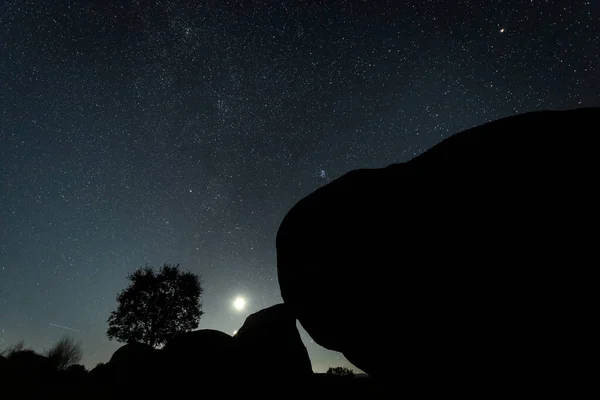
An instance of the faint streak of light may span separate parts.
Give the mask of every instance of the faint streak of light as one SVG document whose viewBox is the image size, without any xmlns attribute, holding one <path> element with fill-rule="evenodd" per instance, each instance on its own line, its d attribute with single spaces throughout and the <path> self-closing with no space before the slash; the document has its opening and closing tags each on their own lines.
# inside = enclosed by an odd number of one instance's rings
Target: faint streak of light
<svg viewBox="0 0 600 400">
<path fill-rule="evenodd" d="M 56 327 L 62 329 L 71 331 L 76 332 L 82 332 L 79 330 L 68 327 L 56 324 L 50 323 L 48 324 L 51 326 Z"/>
</svg>

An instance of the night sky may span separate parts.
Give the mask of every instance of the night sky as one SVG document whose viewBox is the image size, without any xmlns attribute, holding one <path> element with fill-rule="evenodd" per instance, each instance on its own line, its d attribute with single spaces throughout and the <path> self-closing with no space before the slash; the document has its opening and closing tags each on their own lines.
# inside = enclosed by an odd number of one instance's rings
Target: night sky
<svg viewBox="0 0 600 400">
<path fill-rule="evenodd" d="M 205 283 L 204 312 L 199 326 L 234 333 L 250 313 L 281 301 L 276 272 L 275 234 L 284 215 L 303 196 L 352 169 L 379 167 L 408 160 L 453 133 L 494 119 L 528 111 L 600 105 L 600 1 L 487 0 L 479 1 L 234 1 L 0 0 L 0 347 L 20 341 L 42 351 L 65 333 L 82 340 L 86 367 L 108 359 L 120 344 L 106 340 L 107 318 L 116 305 L 115 295 L 126 286 L 126 274 L 145 264 L 181 263 L 181 267 L 202 274 Z M 301 332 L 316 371 L 348 363 L 341 355 L 320 348 Z M 247 306 L 240 312 L 231 305 L 236 295 L 246 298 Z M 362 300 L 358 292 L 355 298 L 339 299 L 341 308 Z M 390 315 L 390 327 L 392 335 L 395 318 Z"/>
</svg>

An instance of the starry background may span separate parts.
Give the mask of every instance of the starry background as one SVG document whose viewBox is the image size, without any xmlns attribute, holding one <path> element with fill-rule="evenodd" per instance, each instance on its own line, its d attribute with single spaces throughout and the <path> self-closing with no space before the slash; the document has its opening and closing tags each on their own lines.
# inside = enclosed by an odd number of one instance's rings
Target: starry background
<svg viewBox="0 0 600 400">
<path fill-rule="evenodd" d="M 174 262 L 204 276 L 204 315 L 199 326 L 231 333 L 240 327 L 248 314 L 281 301 L 276 274 L 275 234 L 284 215 L 300 198 L 353 168 L 380 167 L 408 160 L 451 134 L 494 119 L 526 111 L 600 105 L 600 1 L 522 1 L 231 1 L 1 0 L 0 5 L 0 346 L 22 341 L 41 351 L 66 332 L 83 341 L 84 364 L 89 367 L 107 359 L 120 344 L 106 340 L 107 316 L 116 306 L 115 295 L 126 286 L 125 275 L 141 265 Z M 301 332 L 316 371 L 348 363 L 340 354 L 323 350 Z M 241 313 L 232 309 L 232 301 L 237 294 L 246 297 L 249 306 Z M 341 299 L 341 307 L 350 306 L 358 299 Z"/>
</svg>

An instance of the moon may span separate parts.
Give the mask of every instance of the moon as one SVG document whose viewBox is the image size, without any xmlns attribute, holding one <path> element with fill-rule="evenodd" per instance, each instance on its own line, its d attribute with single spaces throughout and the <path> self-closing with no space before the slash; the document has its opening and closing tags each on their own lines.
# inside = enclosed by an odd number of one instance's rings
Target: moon
<svg viewBox="0 0 600 400">
<path fill-rule="evenodd" d="M 233 306 L 237 311 L 241 311 L 245 308 L 246 304 L 246 300 L 243 297 L 239 296 L 235 298 L 233 302 Z"/>
</svg>

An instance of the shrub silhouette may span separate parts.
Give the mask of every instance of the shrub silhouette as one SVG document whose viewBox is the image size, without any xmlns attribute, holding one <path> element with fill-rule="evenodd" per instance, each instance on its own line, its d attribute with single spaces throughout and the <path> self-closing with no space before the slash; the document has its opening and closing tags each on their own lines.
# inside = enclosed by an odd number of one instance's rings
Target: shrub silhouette
<svg viewBox="0 0 600 400">
<path fill-rule="evenodd" d="M 123 290 L 117 297 L 118 306 L 117 310 L 112 312 L 108 320 L 109 326 L 107 333 L 108 338 L 127 343 L 136 342 L 144 343 L 154 347 L 162 345 L 175 335 L 196 328 L 203 313 L 200 298 L 203 292 L 201 278 L 192 272 L 181 272 L 178 265 L 165 264 L 157 273 L 153 268 L 147 266 L 138 269 L 127 277 L 130 282 L 129 287 Z"/>
<path fill-rule="evenodd" d="M 78 364 L 73 364 L 66 368 L 66 370 L 67 372 L 80 374 L 82 373 L 86 373 L 88 372 L 84 365 Z"/>
<path fill-rule="evenodd" d="M 64 370 L 80 361 L 83 353 L 81 349 L 81 343 L 76 341 L 68 336 L 64 335 L 50 350 L 46 351 L 46 356 L 57 370 Z"/>
<path fill-rule="evenodd" d="M 354 373 L 352 369 L 345 367 L 331 367 L 327 370 L 326 374 L 333 375 L 345 377 L 354 377 Z"/>
<path fill-rule="evenodd" d="M 27 350 L 24 345 L 24 341 L 21 341 L 17 343 L 0 350 L 0 356 L 10 359 L 12 355 L 21 351 Z"/>
<path fill-rule="evenodd" d="M 13 372 L 17 372 L 23 376 L 32 375 L 48 377 L 55 371 L 54 366 L 47 357 L 41 355 L 30 349 L 22 349 L 17 351 L 13 351 L 7 359 L 8 361 L 8 366 Z"/>
</svg>

